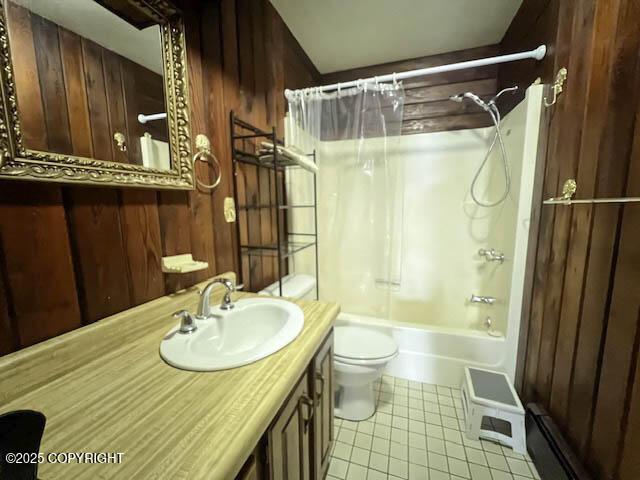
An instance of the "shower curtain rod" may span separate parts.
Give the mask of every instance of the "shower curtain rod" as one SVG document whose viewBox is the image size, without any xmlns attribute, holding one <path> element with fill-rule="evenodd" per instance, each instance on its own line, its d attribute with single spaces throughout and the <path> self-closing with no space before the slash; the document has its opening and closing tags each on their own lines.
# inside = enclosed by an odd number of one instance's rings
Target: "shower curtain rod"
<svg viewBox="0 0 640 480">
<path fill-rule="evenodd" d="M 299 91 L 305 91 L 318 90 L 323 92 L 352 87 L 363 83 L 397 81 L 422 76 L 489 65 L 504 63 L 532 58 L 538 60 L 544 59 L 546 52 L 546 45 L 541 45 L 533 50 L 517 53 L 467 61 L 397 73 L 393 73 L 369 78 L 334 84 L 297 90 L 285 89 L 285 96 L 288 97 L 293 93 Z"/>
<path fill-rule="evenodd" d="M 146 115 L 142 113 L 138 115 L 138 122 L 144 124 L 150 121 L 153 121 L 167 118 L 167 114 L 166 112 L 163 112 L 159 113 Z"/>
</svg>

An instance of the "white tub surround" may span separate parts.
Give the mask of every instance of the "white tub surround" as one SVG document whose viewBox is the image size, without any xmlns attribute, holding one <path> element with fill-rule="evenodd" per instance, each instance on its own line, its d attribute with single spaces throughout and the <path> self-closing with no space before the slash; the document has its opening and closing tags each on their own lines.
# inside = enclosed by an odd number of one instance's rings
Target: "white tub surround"
<svg viewBox="0 0 640 480">
<path fill-rule="evenodd" d="M 391 335 L 399 346 L 399 356 L 386 366 L 386 371 L 397 377 L 443 385 L 459 386 L 465 365 L 504 371 L 513 382 L 520 327 L 527 251 L 543 89 L 540 84 L 527 89 L 526 98 L 503 118 L 501 127 L 511 176 L 511 188 L 506 200 L 494 208 L 479 207 L 470 198 L 469 187 L 488 149 L 494 129 L 488 128 L 366 139 L 361 142 L 370 151 L 385 149 L 390 188 L 374 190 L 359 188 L 350 180 L 358 172 L 356 167 L 348 168 L 356 140 L 320 141 L 316 143 L 321 159 L 318 185 L 321 298 L 336 301 L 342 305 L 342 320 L 367 325 Z M 499 149 L 494 150 L 476 184 L 476 194 L 487 200 L 499 199 L 504 191 L 504 171 Z M 379 204 L 390 220 L 380 229 L 359 227 L 367 224 L 370 212 L 378 212 Z M 481 249 L 494 249 L 504 255 L 504 262 L 489 261 L 478 253 Z M 337 181 L 353 185 L 347 198 L 335 194 Z M 472 294 L 496 299 L 491 305 L 469 302 Z M 343 231 L 335 229 L 338 215 L 347 220 L 340 223 L 349 226 Z M 489 316 L 495 337 L 489 336 L 486 324 Z M 293 228 L 297 227 L 298 219 L 292 219 Z"/>
</svg>

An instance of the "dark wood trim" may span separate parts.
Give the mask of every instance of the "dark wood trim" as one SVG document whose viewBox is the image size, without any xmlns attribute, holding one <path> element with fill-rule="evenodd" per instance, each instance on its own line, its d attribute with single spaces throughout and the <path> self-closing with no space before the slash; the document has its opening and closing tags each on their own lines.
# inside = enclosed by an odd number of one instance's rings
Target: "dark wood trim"
<svg viewBox="0 0 640 480">
<path fill-rule="evenodd" d="M 75 277 L 71 256 L 71 250 L 60 188 L 52 185 L 28 184 L 0 181 L 0 242 L 3 255 L 2 266 L 4 281 L 5 301 L 20 347 L 25 347 L 81 326 L 81 318 Z"/>
<path fill-rule="evenodd" d="M 457 103 L 450 101 L 448 97 L 467 91 L 471 91 L 487 99 L 497 94 L 498 74 L 497 65 L 468 69 L 427 76 L 403 81 L 405 96 L 402 131 L 402 135 L 485 127 L 492 125 L 490 117 L 479 107 L 471 102 Z M 400 72 L 497 55 L 500 49 L 498 45 L 483 47 L 412 59 L 330 73 L 321 76 L 321 84 L 328 84 L 349 81 L 359 78 L 368 78 L 393 72 Z"/>
<path fill-rule="evenodd" d="M 283 88 L 314 85 L 318 79 L 316 69 L 308 70 L 308 60 L 299 56 L 300 46 L 286 44 L 294 39 L 271 4 L 265 0 L 255 9 L 252 1 L 240 12 L 234 0 L 215 2 L 185 2 L 182 6 L 185 21 L 193 134 L 206 133 L 222 166 L 223 181 L 213 193 L 198 191 L 190 192 L 60 186 L 36 183 L 0 181 L 0 355 L 52 337 L 114 313 L 192 285 L 198 280 L 219 272 L 239 270 L 234 224 L 224 221 L 223 198 L 233 195 L 228 119 L 230 110 L 239 107 L 241 89 L 245 106 L 252 105 L 244 114 L 261 128 L 268 128 L 284 114 Z M 58 64 L 68 81 L 59 98 L 66 98 L 66 108 L 73 130 L 67 140 L 74 151 L 102 150 L 110 156 L 116 155 L 110 138 L 96 138 L 87 126 L 96 120 L 96 108 L 103 112 L 102 123 L 125 126 L 130 150 L 136 148 L 136 120 L 127 112 L 123 120 L 115 70 L 110 67 L 113 59 L 70 32 L 59 31 L 56 40 L 63 50 Z M 31 118 L 22 127 L 45 146 L 50 142 L 44 115 L 40 82 L 31 82 L 28 99 L 19 98 L 21 105 L 30 105 Z M 109 92 L 99 106 L 77 101 L 76 93 L 90 88 L 86 76 L 78 74 L 90 55 L 96 74 L 115 73 L 107 81 Z M 209 262 L 209 269 L 190 275 L 164 275 L 159 267 L 162 255 L 193 253 L 197 259 Z M 140 109 L 139 101 L 150 102 L 150 98 L 137 95 L 130 71 L 134 67 L 122 58 L 120 79 L 124 106 Z M 249 186 L 240 178 L 242 200 L 273 195 L 274 178 L 256 178 Z M 275 216 L 262 216 L 257 238 L 264 241 L 275 236 Z M 28 73 L 37 67 L 33 41 L 19 56 Z M 255 275 L 251 282 L 256 288 L 276 280 L 269 273 L 269 262 L 261 264 L 267 275 Z M 20 30 L 12 29 L 9 34 L 33 37 L 30 20 Z M 241 16 L 246 23 L 240 32 L 236 27 L 236 16 Z M 211 172 L 201 165 L 198 172 L 204 180 Z M 240 83 L 240 59 L 246 62 Z M 250 38 L 239 39 L 241 32 L 249 33 Z M 71 55 L 72 51 L 84 53 L 82 58 Z M 142 88 L 149 89 L 151 79 Z"/>
<path fill-rule="evenodd" d="M 19 339 L 17 335 L 17 329 L 12 320 L 12 316 L 10 312 L 9 298 L 8 293 L 5 287 L 5 279 L 7 275 L 4 263 L 0 261 L 0 356 L 9 353 L 19 348 Z M 5 258 L 0 244 L 0 260 Z"/>
<path fill-rule="evenodd" d="M 640 210 L 637 205 L 604 204 L 600 205 L 542 206 L 538 226 L 538 247 L 536 252 L 528 318 L 522 319 L 517 385 L 525 401 L 537 401 L 549 411 L 556 424 L 594 478 L 632 480 L 640 475 L 636 452 L 640 446 L 640 415 L 637 404 L 640 381 L 638 370 L 640 343 L 640 238 Z M 558 0 L 525 0 L 501 44 L 504 51 L 522 50 L 546 42 L 550 54 L 538 66 L 524 63 L 500 66 L 498 78 L 502 87 L 515 83 L 526 86 L 538 75 L 549 84 L 561 66 L 569 70 L 564 92 L 550 111 L 551 116 L 542 196 L 556 196 L 566 178 L 576 178 L 580 198 L 640 195 L 640 57 L 640 32 L 637 27 L 640 5 L 632 0 L 562 2 Z"/>
<path fill-rule="evenodd" d="M 500 45 L 492 45 L 490 46 L 461 50 L 447 53 L 397 61 L 324 74 L 321 78 L 323 84 L 331 84 L 339 82 L 351 81 L 360 78 L 370 78 L 378 75 L 425 68 L 498 55 L 500 51 Z M 497 66 L 490 66 L 474 69 L 468 69 L 416 78 L 402 81 L 406 88 L 431 86 L 464 82 L 472 80 L 487 78 L 495 78 L 497 74 Z"/>
</svg>

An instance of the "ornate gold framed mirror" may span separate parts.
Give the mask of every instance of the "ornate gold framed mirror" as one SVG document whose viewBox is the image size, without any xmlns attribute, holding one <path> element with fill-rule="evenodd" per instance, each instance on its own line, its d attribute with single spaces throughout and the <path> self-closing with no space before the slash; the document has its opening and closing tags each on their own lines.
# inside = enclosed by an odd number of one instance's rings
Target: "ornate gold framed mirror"
<svg viewBox="0 0 640 480">
<path fill-rule="evenodd" d="M 190 137 L 189 100 L 184 25 L 176 9 L 165 0 L 0 0 L 0 178 L 100 185 L 180 189 L 192 189 L 194 185 Z"/>
</svg>

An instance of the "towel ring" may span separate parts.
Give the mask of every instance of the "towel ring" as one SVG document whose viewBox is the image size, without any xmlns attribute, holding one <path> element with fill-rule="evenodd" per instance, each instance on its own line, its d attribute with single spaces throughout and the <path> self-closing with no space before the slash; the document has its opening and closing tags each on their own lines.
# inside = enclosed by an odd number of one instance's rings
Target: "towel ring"
<svg viewBox="0 0 640 480">
<path fill-rule="evenodd" d="M 194 175 L 197 186 L 203 189 L 211 191 L 215 189 L 220 184 L 222 176 L 222 171 L 221 166 L 216 156 L 212 153 L 209 139 L 204 134 L 198 134 L 196 137 L 196 152 L 193 158 L 193 162 L 200 161 L 209 164 L 210 163 L 206 157 L 210 157 L 212 160 L 211 164 L 214 165 L 214 169 L 217 169 L 217 177 L 213 184 L 206 184 L 200 181 L 197 176 L 197 174 L 194 170 Z"/>
</svg>

